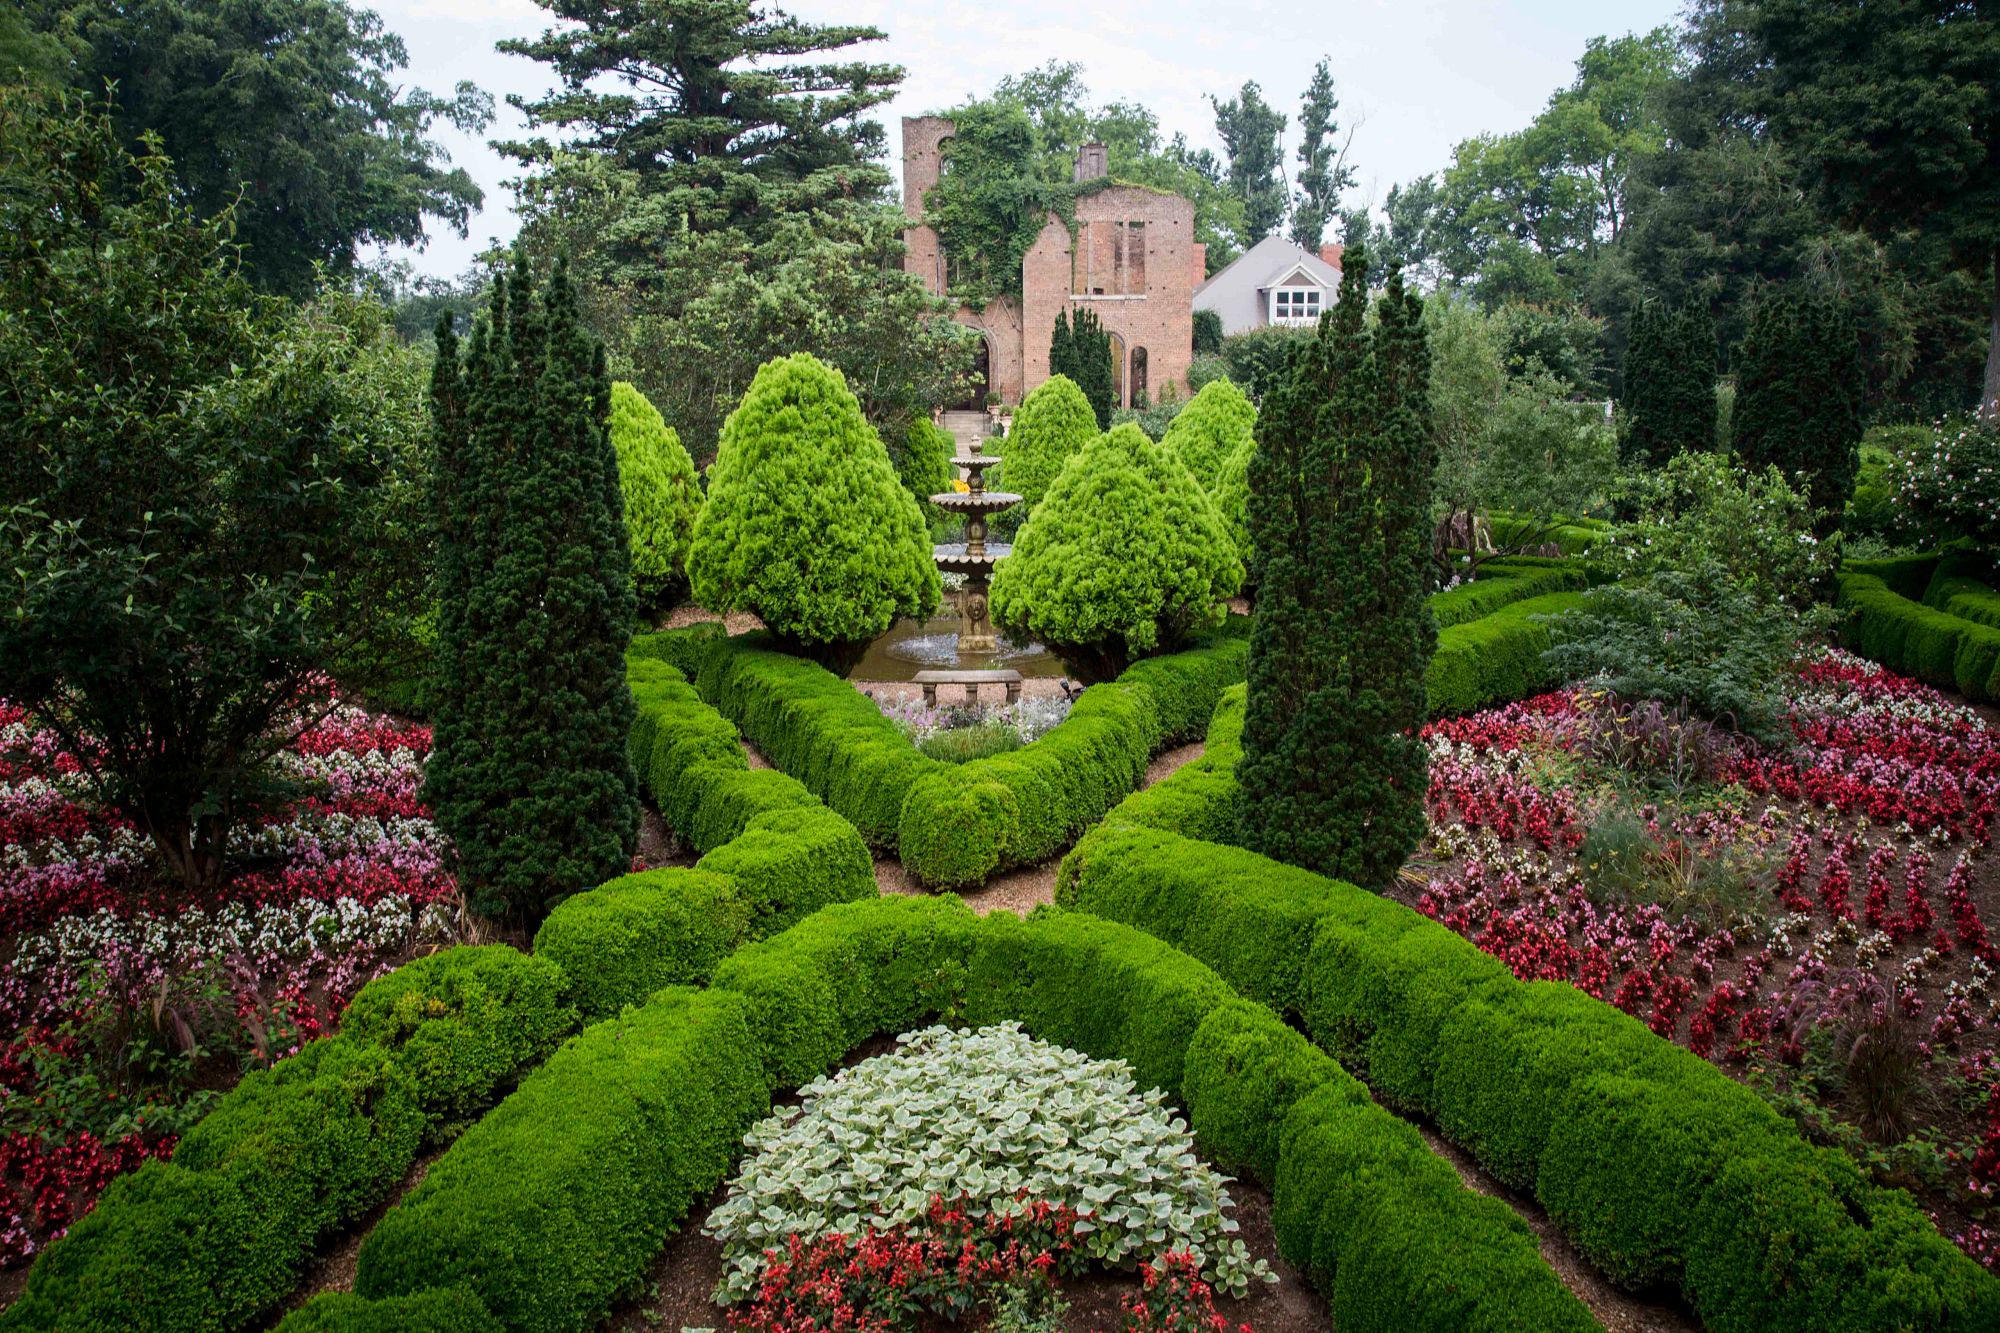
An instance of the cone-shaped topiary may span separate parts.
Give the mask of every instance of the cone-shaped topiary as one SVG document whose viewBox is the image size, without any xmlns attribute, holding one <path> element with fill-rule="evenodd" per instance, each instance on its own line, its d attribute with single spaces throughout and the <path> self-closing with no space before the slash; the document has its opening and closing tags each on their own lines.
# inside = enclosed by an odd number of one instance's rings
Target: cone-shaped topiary
<svg viewBox="0 0 2000 1333">
<path fill-rule="evenodd" d="M 943 511 L 929 501 L 931 496 L 945 492 L 950 486 L 954 475 L 950 459 L 954 451 L 955 442 L 952 436 L 927 418 L 913 420 L 905 435 L 900 455 L 895 461 L 899 478 L 915 500 L 927 525 L 934 524 L 944 518 Z"/>
<path fill-rule="evenodd" d="M 1255 591 L 1251 575 L 1254 569 L 1253 552 L 1248 519 L 1249 489 L 1249 469 L 1255 450 L 1254 439 L 1246 436 L 1224 461 L 1210 496 L 1239 559 L 1245 565 L 1245 592 Z"/>
<path fill-rule="evenodd" d="M 1257 409 L 1234 383 L 1223 379 L 1206 384 L 1175 417 L 1160 441 L 1213 497 L 1228 459 L 1251 440 Z"/>
<path fill-rule="evenodd" d="M 1023 521 L 1038 505 L 1067 462 L 1100 435 L 1093 409 L 1079 387 L 1065 376 L 1055 375 L 1027 395 L 1015 414 L 1011 430 L 1000 445 L 1003 462 L 994 473 L 994 486 L 1022 495 L 1022 501 L 1015 511 Z"/>
<path fill-rule="evenodd" d="M 694 521 L 703 500 L 694 463 L 675 433 L 648 399 L 632 384 L 617 380 L 611 387 L 610 436 L 617 453 L 625 519 L 630 545 L 633 587 L 642 608 L 669 609 L 685 586 L 685 562 Z"/>
<path fill-rule="evenodd" d="M 1425 831 L 1426 750 L 1417 733 L 1426 716 L 1425 676 L 1437 635 L 1427 600 L 1432 523 L 1430 500 L 1435 451 L 1429 431 L 1428 360 L 1419 302 L 1392 273 L 1374 330 L 1364 330 L 1368 264 L 1358 243 L 1345 254 L 1339 303 L 1291 362 L 1285 382 L 1266 398 L 1250 469 L 1249 517 L 1259 602 L 1251 643 L 1237 810 L 1241 846 L 1379 891 L 1387 886 Z"/>
<path fill-rule="evenodd" d="M 713 611 L 752 610 L 791 649 L 815 657 L 838 671 L 851 666 L 862 646 L 888 629 L 898 615 L 927 618 L 940 604 L 940 580 L 923 516 L 839 373 L 807 353 L 767 361 L 725 424 L 711 472 L 708 497 L 696 521 L 688 565 L 695 599 Z"/>
<path fill-rule="evenodd" d="M 1133 423 L 1124 423 L 1091 443 L 1070 460 L 1022 529 L 1011 554 L 997 564 L 990 597 L 994 622 L 1018 637 L 1032 637 L 1050 646 L 1078 678 L 1088 681 L 1114 677 L 1133 658 L 1181 647 L 1194 632 L 1220 624 L 1243 572 L 1212 503 L 1186 470 Z"/>
<path fill-rule="evenodd" d="M 545 291 L 536 293 L 523 259 L 496 283 L 490 309 L 476 324 L 462 361 L 457 343 L 441 325 L 432 397 L 437 444 L 439 522 L 439 628 L 433 752 L 425 771 L 426 798 L 456 850 L 461 880 L 474 911 L 533 922 L 558 901 L 628 870 L 638 831 L 637 783 L 626 750 L 635 712 L 623 661 L 635 611 L 616 453 L 607 435 L 610 388 L 602 346 L 584 332 L 565 266 L 559 263 Z"/>
<path fill-rule="evenodd" d="M 1813 507 L 1826 512 L 1830 524 L 1839 524 L 1858 468 L 1858 449 L 1866 424 L 1866 367 L 1857 331 L 1843 304 L 1826 296 L 1798 291 L 1769 295 L 1758 305 L 1737 356 L 1737 391 L 1732 419 L 1732 443 L 1739 458 L 1757 471 L 1774 464 L 1788 475 L 1805 474 Z"/>
</svg>

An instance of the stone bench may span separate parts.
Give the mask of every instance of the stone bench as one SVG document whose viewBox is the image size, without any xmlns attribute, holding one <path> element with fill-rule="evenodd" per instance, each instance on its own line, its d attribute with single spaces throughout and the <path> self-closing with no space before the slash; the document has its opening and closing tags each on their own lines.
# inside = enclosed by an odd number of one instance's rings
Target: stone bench
<svg viewBox="0 0 2000 1333">
<path fill-rule="evenodd" d="M 935 707 L 937 703 L 937 689 L 940 684 L 965 685 L 969 699 L 977 700 L 980 685 L 999 683 L 1004 686 L 1006 702 L 1011 705 L 1020 698 L 1022 677 L 1018 671 L 1010 669 L 991 669 L 987 670 L 924 670 L 915 674 L 914 681 L 921 686 L 926 707 Z"/>
</svg>

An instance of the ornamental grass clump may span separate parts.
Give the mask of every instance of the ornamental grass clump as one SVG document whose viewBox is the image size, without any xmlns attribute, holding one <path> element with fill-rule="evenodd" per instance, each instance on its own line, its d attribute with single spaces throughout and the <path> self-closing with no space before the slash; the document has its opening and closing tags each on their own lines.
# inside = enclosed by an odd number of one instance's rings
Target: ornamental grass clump
<svg viewBox="0 0 2000 1333">
<path fill-rule="evenodd" d="M 611 385 L 609 433 L 616 452 L 629 542 L 633 588 L 642 611 L 669 610 L 685 591 L 687 553 L 702 495 L 694 463 L 680 440 L 651 402 L 632 384 L 618 380 Z"/>
<path fill-rule="evenodd" d="M 900 615 L 926 619 L 940 604 L 941 586 L 923 516 L 840 374 L 807 353 L 767 361 L 724 427 L 705 503 L 696 522 L 687 565 L 695 599 L 713 612 L 748 611 L 757 614 L 784 645 L 842 672 Z"/>
<path fill-rule="evenodd" d="M 1114 678 L 1134 659 L 1183 647 L 1195 634 L 1223 623 L 1227 599 L 1239 589 L 1244 571 L 1215 507 L 1187 470 L 1135 425 L 1126 423 L 1103 435 L 1070 460 L 1018 536 L 1012 554 L 997 565 L 991 593 L 993 622 L 1017 638 L 1039 640 L 1060 656 L 1071 673 L 1087 682 Z"/>
<path fill-rule="evenodd" d="M 1037 1204 L 1075 1210 L 1074 1243 L 1084 1260 L 1128 1267 L 1176 1250 L 1188 1252 L 1214 1286 L 1241 1296 L 1253 1280 L 1276 1280 L 1237 1237 L 1225 1178 L 1197 1158 L 1186 1122 L 1168 1114 L 1161 1091 L 1137 1092 L 1128 1064 L 1098 1060 L 1027 1036 L 1014 1022 L 973 1031 L 934 1027 L 898 1038 L 902 1048 L 801 1088 L 801 1103 L 761 1122 L 744 1139 L 750 1155 L 705 1229 L 723 1243 L 725 1272 L 717 1299 L 740 1300 L 750 1295 L 768 1249 L 786 1253 L 792 1240 L 918 1225 L 940 1197 L 967 1211 L 1001 1215 Z"/>
</svg>

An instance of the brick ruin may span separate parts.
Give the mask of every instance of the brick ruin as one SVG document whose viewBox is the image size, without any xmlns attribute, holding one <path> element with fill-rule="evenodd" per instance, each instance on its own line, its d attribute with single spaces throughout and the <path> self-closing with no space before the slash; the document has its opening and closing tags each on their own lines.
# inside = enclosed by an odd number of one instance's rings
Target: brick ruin
<svg viewBox="0 0 2000 1333">
<path fill-rule="evenodd" d="M 1192 298 L 1205 273 L 1205 248 L 1194 239 L 1194 204 L 1184 197 L 1137 186 L 1112 185 L 1076 199 L 1076 234 L 1053 212 L 1023 258 L 1021 296 L 1002 296 L 980 309 L 960 307 L 953 317 L 985 335 L 984 365 L 992 391 L 1011 404 L 1048 378 L 1049 341 L 1059 312 L 1091 309 L 1111 336 L 1118 403 L 1129 407 L 1140 392 L 1153 401 L 1169 383 L 1184 395 L 1192 350 Z M 935 230 L 922 224 L 924 195 L 939 181 L 943 146 L 955 129 L 948 117 L 903 118 L 903 205 L 911 224 L 905 231 L 905 270 L 919 276 L 934 295 L 947 294 L 947 261 Z M 1092 143 L 1079 150 L 1075 179 L 1080 183 L 1107 175 L 1104 145 Z"/>
</svg>

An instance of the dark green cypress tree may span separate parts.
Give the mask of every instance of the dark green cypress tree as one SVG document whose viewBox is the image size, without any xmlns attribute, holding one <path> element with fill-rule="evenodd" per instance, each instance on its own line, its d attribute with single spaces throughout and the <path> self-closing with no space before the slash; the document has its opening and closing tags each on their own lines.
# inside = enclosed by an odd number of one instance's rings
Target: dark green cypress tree
<svg viewBox="0 0 2000 1333">
<path fill-rule="evenodd" d="M 1080 309 L 1076 314 L 1073 332 L 1073 345 L 1076 373 L 1072 376 L 1091 404 L 1100 431 L 1109 429 L 1111 414 L 1116 404 L 1110 339 L 1094 312 Z"/>
<path fill-rule="evenodd" d="M 1632 314 L 1620 403 L 1626 417 L 1623 454 L 1628 464 L 1658 466 L 1679 453 L 1714 449 L 1717 430 L 1717 409 L 1715 396 L 1716 338 L 1712 317 L 1703 305 L 1694 302 L 1673 310 L 1645 304 Z"/>
<path fill-rule="evenodd" d="M 454 339 L 440 337 L 432 390 L 438 461 L 439 690 L 425 796 L 456 849 L 461 880 L 474 911 L 533 923 L 561 899 L 626 871 L 638 836 L 637 784 L 626 750 L 634 712 L 623 656 L 635 612 L 615 452 L 607 431 L 610 391 L 602 346 L 584 332 L 564 264 L 537 294 L 523 259 L 502 278 L 462 357 Z"/>
<path fill-rule="evenodd" d="M 1049 365 L 1050 378 L 1061 375 L 1075 381 L 1079 378 L 1074 339 L 1066 310 L 1059 312 L 1052 338 Z"/>
<path fill-rule="evenodd" d="M 1844 305 L 1830 296 L 1795 289 L 1768 294 L 1756 307 L 1737 357 L 1737 393 L 1732 424 L 1734 448 L 1743 461 L 1758 469 L 1774 464 L 1786 473 L 1806 475 L 1813 507 L 1828 512 L 1824 527 L 1838 527 L 1858 468 L 1858 447 L 1866 425 L 1865 364 L 1858 332 Z"/>
<path fill-rule="evenodd" d="M 1434 450 L 1428 428 L 1428 356 L 1419 302 L 1392 274 L 1372 332 L 1365 328 L 1368 262 L 1364 245 L 1345 254 L 1340 300 L 1318 332 L 1293 350 L 1285 379 L 1266 399 L 1249 468 L 1249 533 L 1259 604 L 1252 635 L 1237 814 L 1241 844 L 1266 855 L 1379 890 L 1387 887 L 1423 834 L 1427 764 L 1417 732 L 1426 714 L 1425 674 L 1437 637 L 1427 598 L 1432 527 L 1429 509 Z"/>
</svg>

